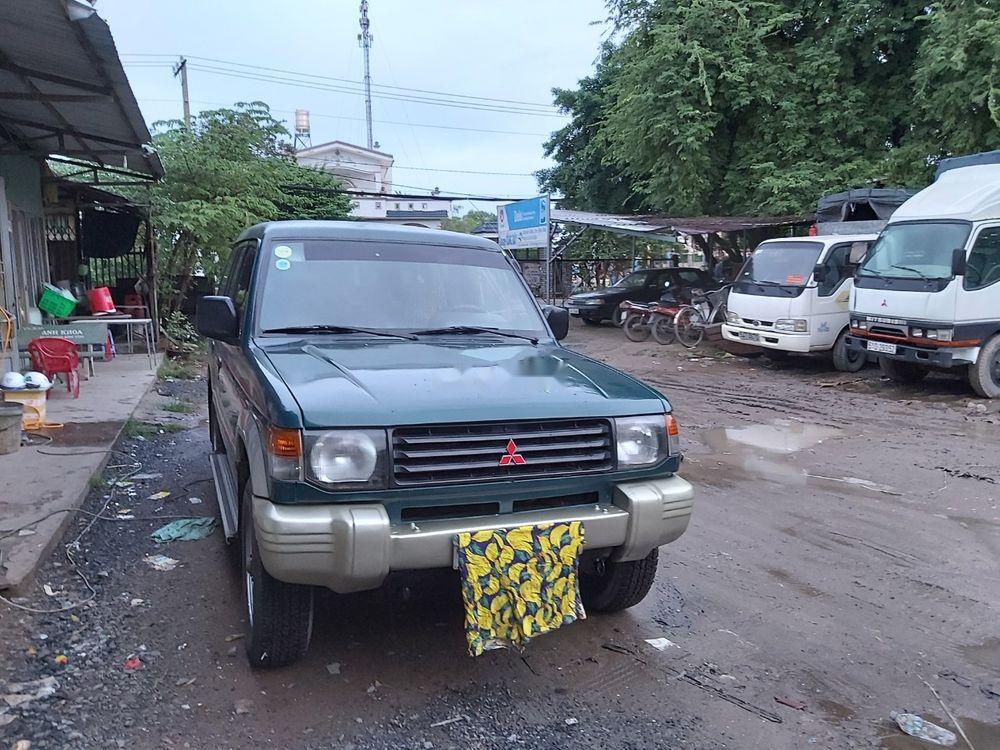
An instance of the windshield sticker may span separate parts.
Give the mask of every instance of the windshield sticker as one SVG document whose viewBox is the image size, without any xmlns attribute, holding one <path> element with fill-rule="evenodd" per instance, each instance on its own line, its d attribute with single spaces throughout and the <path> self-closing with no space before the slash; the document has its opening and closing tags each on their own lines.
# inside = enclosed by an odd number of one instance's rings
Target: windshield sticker
<svg viewBox="0 0 1000 750">
<path fill-rule="evenodd" d="M 275 268 L 280 271 L 284 271 L 290 269 L 291 265 L 290 261 L 284 258 L 281 258 L 275 261 Z"/>
<path fill-rule="evenodd" d="M 786 278 L 786 284 L 802 284 L 804 281 L 804 277 L 801 275 L 787 275 Z"/>
<path fill-rule="evenodd" d="M 283 245 L 279 245 L 274 248 L 274 254 L 277 258 L 286 259 L 292 256 L 292 250 L 289 246 Z"/>
</svg>

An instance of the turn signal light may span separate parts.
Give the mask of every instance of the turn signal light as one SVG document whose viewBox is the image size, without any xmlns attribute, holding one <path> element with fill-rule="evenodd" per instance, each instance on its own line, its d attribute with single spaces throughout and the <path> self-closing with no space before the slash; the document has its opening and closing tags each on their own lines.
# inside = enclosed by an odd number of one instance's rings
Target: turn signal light
<svg viewBox="0 0 1000 750">
<path fill-rule="evenodd" d="M 301 433 L 298 429 L 293 429 L 274 427 L 269 428 L 269 451 L 274 457 L 297 459 L 301 457 L 302 453 L 302 444 Z"/>
<path fill-rule="evenodd" d="M 667 442 L 669 455 L 674 456 L 680 455 L 680 448 L 679 425 L 677 421 L 672 414 L 667 414 L 665 418 L 666 422 Z"/>
</svg>

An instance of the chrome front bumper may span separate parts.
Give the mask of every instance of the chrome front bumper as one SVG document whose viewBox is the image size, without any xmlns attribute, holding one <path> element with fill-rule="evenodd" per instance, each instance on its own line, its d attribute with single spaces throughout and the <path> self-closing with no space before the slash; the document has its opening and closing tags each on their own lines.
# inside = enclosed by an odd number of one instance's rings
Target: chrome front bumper
<svg viewBox="0 0 1000 750">
<path fill-rule="evenodd" d="M 454 554 L 454 538 L 457 533 L 558 522 L 581 521 L 584 525 L 587 549 L 611 549 L 615 560 L 625 561 L 642 559 L 655 548 L 677 539 L 687 528 L 693 504 L 693 487 L 677 475 L 668 478 L 617 484 L 612 506 L 583 506 L 474 518 L 463 518 L 412 523 L 391 523 L 382 504 L 320 505 L 278 505 L 256 495 L 253 501 L 257 540 L 264 568 L 274 577 L 287 582 L 324 586 L 340 594 L 378 588 L 390 571 L 452 567 Z"/>
</svg>

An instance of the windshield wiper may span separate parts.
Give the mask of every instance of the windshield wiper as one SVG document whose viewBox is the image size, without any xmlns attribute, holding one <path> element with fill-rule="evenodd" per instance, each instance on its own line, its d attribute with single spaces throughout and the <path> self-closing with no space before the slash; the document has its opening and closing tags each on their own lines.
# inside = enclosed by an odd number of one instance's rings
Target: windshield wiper
<svg viewBox="0 0 1000 750">
<path fill-rule="evenodd" d="M 910 271 L 918 275 L 921 279 L 926 280 L 931 280 L 929 277 L 919 270 L 915 268 L 907 266 L 901 265 L 892 265 L 891 268 Z"/>
<path fill-rule="evenodd" d="M 861 268 L 856 272 L 860 276 L 867 275 L 887 280 L 891 279 L 890 278 L 879 272 L 871 269 Z"/>
<path fill-rule="evenodd" d="M 416 335 L 476 334 L 493 334 L 530 341 L 535 346 L 538 342 L 538 338 L 531 336 L 501 330 L 494 328 L 482 327 L 463 325 L 457 325 L 438 328 L 413 331 L 412 333 Z"/>
<path fill-rule="evenodd" d="M 306 334 L 310 333 L 329 334 L 343 334 L 356 333 L 410 340 L 418 340 L 415 335 L 404 333 L 396 333 L 374 329 L 324 324 L 290 326 L 265 329 L 261 333 L 271 333 Z"/>
</svg>

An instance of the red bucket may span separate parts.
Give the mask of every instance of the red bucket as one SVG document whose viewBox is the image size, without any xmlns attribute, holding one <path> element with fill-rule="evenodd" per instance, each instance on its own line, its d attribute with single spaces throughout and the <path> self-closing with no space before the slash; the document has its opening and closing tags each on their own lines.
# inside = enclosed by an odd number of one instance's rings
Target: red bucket
<svg viewBox="0 0 1000 750">
<path fill-rule="evenodd" d="M 93 314 L 104 314 L 117 312 L 110 291 L 108 287 L 100 287 L 89 290 L 87 294 L 89 305 Z"/>
</svg>

